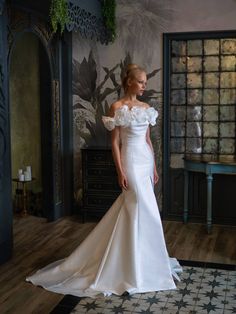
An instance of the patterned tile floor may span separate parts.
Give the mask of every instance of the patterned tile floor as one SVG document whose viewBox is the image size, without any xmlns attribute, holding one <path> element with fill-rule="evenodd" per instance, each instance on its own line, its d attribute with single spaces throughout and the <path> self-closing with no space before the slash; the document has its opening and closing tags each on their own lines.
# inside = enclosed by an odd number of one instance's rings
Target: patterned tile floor
<svg viewBox="0 0 236 314">
<path fill-rule="evenodd" d="M 140 313 L 147 314 L 162 313 L 167 314 L 184 313 L 195 314 L 206 313 L 227 314 L 236 313 L 236 270 L 228 270 L 212 268 L 207 268 L 188 266 L 183 266 L 183 272 L 181 275 L 181 282 L 177 283 L 178 290 L 163 291 L 140 294 L 136 294 L 132 296 L 127 294 L 119 297 L 114 295 L 110 297 L 100 297 L 95 299 L 87 298 L 81 298 L 71 297 L 75 305 L 72 310 L 68 308 L 64 304 L 64 311 L 61 303 L 52 313 L 54 314 L 65 313 L 80 314 L 84 313 L 99 314 L 109 314 L 113 313 L 118 314 L 136 314 Z"/>
</svg>

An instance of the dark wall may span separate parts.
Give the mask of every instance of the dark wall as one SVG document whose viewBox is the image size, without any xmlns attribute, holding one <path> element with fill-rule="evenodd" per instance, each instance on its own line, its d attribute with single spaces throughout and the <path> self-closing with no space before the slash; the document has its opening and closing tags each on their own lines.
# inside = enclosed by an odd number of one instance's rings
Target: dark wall
<svg viewBox="0 0 236 314">
<path fill-rule="evenodd" d="M 39 192 L 42 190 L 41 175 L 41 138 L 40 115 L 40 90 L 39 72 L 41 68 L 39 64 L 39 39 L 33 34 L 28 32 L 23 34 L 16 42 L 11 55 L 9 67 L 9 93 L 11 129 L 11 149 L 12 171 L 13 177 L 17 177 L 18 169 L 25 169 L 26 166 L 30 165 L 32 169 L 32 174 L 36 179 L 31 188 L 35 191 Z M 32 133 L 35 136 L 32 138 Z"/>
<path fill-rule="evenodd" d="M 49 16 L 50 5 L 51 1 L 49 0 L 31 1 L 33 0 L 8 0 L 7 3 L 13 6 L 22 8 L 23 9 L 26 11 L 32 11 L 35 13 L 40 14 L 45 16 Z"/>
</svg>

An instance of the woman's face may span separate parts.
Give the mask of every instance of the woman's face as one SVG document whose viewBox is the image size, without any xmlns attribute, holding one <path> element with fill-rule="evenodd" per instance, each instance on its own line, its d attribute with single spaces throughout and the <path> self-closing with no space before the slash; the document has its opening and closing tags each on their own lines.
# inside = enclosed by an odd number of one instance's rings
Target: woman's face
<svg viewBox="0 0 236 314">
<path fill-rule="evenodd" d="M 133 94 L 135 94 L 138 96 L 142 96 L 146 88 L 147 80 L 146 73 L 144 72 L 137 72 L 134 77 L 135 78 L 129 79 L 128 84 L 128 91 Z"/>
</svg>

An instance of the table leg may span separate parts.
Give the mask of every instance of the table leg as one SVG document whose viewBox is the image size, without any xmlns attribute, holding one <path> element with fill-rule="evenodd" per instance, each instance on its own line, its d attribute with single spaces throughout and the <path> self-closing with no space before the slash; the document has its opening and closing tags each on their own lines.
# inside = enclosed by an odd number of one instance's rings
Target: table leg
<svg viewBox="0 0 236 314">
<path fill-rule="evenodd" d="M 188 191 L 189 179 L 189 175 L 187 170 L 184 170 L 184 216 L 183 214 L 184 223 L 187 223 L 188 215 Z"/>
<path fill-rule="evenodd" d="M 208 174 L 207 177 L 207 232 L 209 233 L 211 232 L 212 224 L 212 184 L 213 178 L 212 174 Z"/>
<path fill-rule="evenodd" d="M 27 215 L 27 210 L 26 208 L 27 204 L 26 206 L 27 202 L 27 199 L 26 186 L 27 185 L 23 184 L 23 215 Z"/>
</svg>

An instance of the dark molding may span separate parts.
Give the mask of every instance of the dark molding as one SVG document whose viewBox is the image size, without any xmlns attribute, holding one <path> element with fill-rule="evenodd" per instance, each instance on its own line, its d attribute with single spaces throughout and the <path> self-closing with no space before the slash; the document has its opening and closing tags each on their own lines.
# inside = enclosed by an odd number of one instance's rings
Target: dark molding
<svg viewBox="0 0 236 314">
<path fill-rule="evenodd" d="M 170 207 L 170 173 L 169 169 L 170 155 L 170 124 L 169 103 L 170 81 L 169 82 L 170 72 L 170 57 L 169 59 L 170 51 L 170 40 L 168 34 L 164 34 L 163 39 L 164 43 L 163 44 L 163 205 L 162 216 L 165 220 L 166 216 L 165 214 Z"/>
<path fill-rule="evenodd" d="M 6 170 L 6 162 L 8 157 L 9 151 L 8 152 L 7 142 L 9 134 L 8 114 L 8 110 L 7 79 L 7 70 L 6 53 L 7 49 L 6 30 L 6 16 L 1 14 L 0 19 L 0 40 L 1 44 L 0 51 L 0 191 L 4 190 L 6 182 L 6 178 L 5 177 L 8 166 Z"/>
<path fill-rule="evenodd" d="M 8 60 L 10 55 L 10 54 L 14 45 L 16 41 L 23 33 L 28 32 L 33 32 L 40 40 L 44 46 L 47 51 L 50 58 L 51 63 L 50 64 L 51 70 L 53 74 L 56 72 L 56 63 L 55 58 L 56 52 L 54 48 L 53 42 L 55 41 L 54 35 L 48 24 L 41 18 L 31 13 L 15 7 L 8 6 L 8 35 L 7 33 L 8 39 L 9 50 L 8 56 Z"/>
<path fill-rule="evenodd" d="M 52 106 L 53 120 L 54 118 L 53 125 L 53 156 L 54 178 L 54 200 L 56 205 L 58 206 L 62 201 L 62 169 L 61 150 L 62 152 L 61 145 L 61 119 L 60 96 L 60 82 L 58 77 L 58 80 L 53 80 L 52 83 Z"/>
<path fill-rule="evenodd" d="M 73 115 L 72 92 L 72 32 L 65 32 L 61 42 L 61 84 L 63 85 L 61 89 L 62 92 L 61 97 L 63 105 L 62 108 L 62 130 L 63 132 L 62 137 L 64 138 L 62 150 L 63 152 L 62 156 L 63 170 L 63 193 L 64 207 L 64 215 L 71 215 L 74 211 L 74 179 L 73 174 L 74 168 L 73 164 L 74 160 L 73 153 L 74 155 L 73 136 Z"/>
<path fill-rule="evenodd" d="M 5 3 L 5 0 L 0 0 L 0 15 L 2 15 Z"/>
<path fill-rule="evenodd" d="M 236 30 L 221 30 L 217 31 L 213 31 L 185 32 L 181 32 L 165 33 L 163 34 L 164 42 L 169 42 L 172 40 L 184 40 L 203 39 L 218 39 L 221 37 L 228 38 L 235 37 Z"/>
<path fill-rule="evenodd" d="M 8 95 L 8 85 L 7 80 L 8 76 L 7 57 L 7 51 L 8 47 L 7 42 L 7 24 L 8 24 L 6 11 L 4 5 L 4 1 L 1 1 L 0 27 L 0 100 L 0 253 L 0 264 L 6 261 L 11 257 L 13 244 L 12 227 L 12 221 L 13 223 L 12 214 L 11 175 L 11 166 L 10 151 L 8 143 L 10 142 L 9 117 L 8 112 L 9 112 Z"/>
<path fill-rule="evenodd" d="M 66 27 L 68 31 L 79 31 L 82 37 L 90 39 L 95 39 L 99 41 L 103 44 L 107 44 L 110 40 L 110 35 L 105 26 L 104 25 L 102 18 L 99 13 L 100 13 L 100 9 L 97 5 L 95 9 L 91 14 L 91 8 L 85 9 L 76 2 L 78 1 L 71 1 L 69 0 L 68 3 L 69 16 L 70 20 Z M 97 0 L 93 3 L 99 2 Z M 99 12 L 96 14 L 95 16 L 95 12 Z"/>
<path fill-rule="evenodd" d="M 1 48 L 0 53 L 0 191 L 2 190 L 4 181 L 4 162 L 6 151 L 6 124 L 7 120 L 5 104 L 6 100 L 5 89 L 4 90 L 5 81 L 4 64 L 4 60 L 3 51 Z M 2 37 L 0 34 L 0 38 Z M 1 22 L 0 25 L 1 27 Z"/>
</svg>

